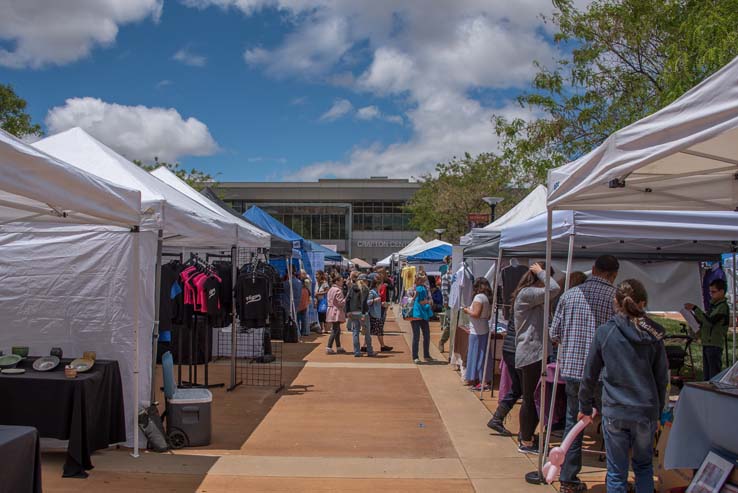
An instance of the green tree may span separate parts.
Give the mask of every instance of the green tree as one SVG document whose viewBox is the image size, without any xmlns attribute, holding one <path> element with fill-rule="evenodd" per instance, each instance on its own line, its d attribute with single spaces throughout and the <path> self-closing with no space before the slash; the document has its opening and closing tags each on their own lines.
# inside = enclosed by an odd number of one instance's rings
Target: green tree
<svg viewBox="0 0 738 493">
<path fill-rule="evenodd" d="M 518 179 L 529 184 L 545 181 L 547 170 L 577 158 L 599 145 L 612 133 L 665 106 L 738 55 L 738 0 L 596 0 L 584 10 L 574 8 L 571 0 L 554 0 L 558 11 L 548 20 L 557 30 L 554 39 L 565 55 L 551 69 L 538 64 L 531 91 L 518 97 L 518 103 L 538 117 L 528 120 L 493 117 L 494 130 L 500 139 L 500 156 L 518 172 Z"/>
<path fill-rule="evenodd" d="M 207 186 L 212 186 L 216 184 L 214 178 L 209 174 L 191 167 L 189 171 L 181 167 L 180 163 L 171 163 L 159 161 L 158 157 L 154 157 L 154 164 L 146 164 L 140 160 L 134 160 L 133 162 L 145 170 L 150 172 L 162 166 L 164 166 L 181 179 L 197 191 L 201 190 Z"/>
<path fill-rule="evenodd" d="M 10 85 L 0 84 L 0 128 L 20 138 L 30 135 L 42 136 L 43 133 L 40 125 L 32 123 L 31 118 L 26 112 L 27 102 L 18 96 Z"/>
<path fill-rule="evenodd" d="M 505 199 L 495 210 L 498 217 L 517 202 L 525 194 L 525 190 L 511 188 L 510 184 L 513 177 L 513 169 L 505 165 L 499 157 L 488 153 L 473 157 L 467 153 L 462 159 L 455 158 L 446 163 L 436 164 L 435 174 L 427 174 L 420 178 L 422 185 L 406 208 L 411 215 L 411 227 L 418 230 L 427 237 L 435 238 L 434 229 L 440 228 L 447 229 L 442 238 L 453 243 L 458 242 L 459 237 L 468 231 L 468 213 L 489 213 L 489 206 L 481 199 L 486 196 L 499 196 Z"/>
</svg>

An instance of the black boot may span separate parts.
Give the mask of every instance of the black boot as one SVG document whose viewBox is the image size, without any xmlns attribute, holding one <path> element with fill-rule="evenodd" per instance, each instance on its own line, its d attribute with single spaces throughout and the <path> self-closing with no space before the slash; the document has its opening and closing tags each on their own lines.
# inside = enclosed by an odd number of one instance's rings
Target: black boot
<svg viewBox="0 0 738 493">
<path fill-rule="evenodd" d="M 488 427 L 496 431 L 502 436 L 512 436 L 511 432 L 505 428 L 504 421 L 507 415 L 510 411 L 510 408 L 509 408 L 503 404 L 500 404 L 494 414 L 491 420 L 487 424 Z"/>
</svg>

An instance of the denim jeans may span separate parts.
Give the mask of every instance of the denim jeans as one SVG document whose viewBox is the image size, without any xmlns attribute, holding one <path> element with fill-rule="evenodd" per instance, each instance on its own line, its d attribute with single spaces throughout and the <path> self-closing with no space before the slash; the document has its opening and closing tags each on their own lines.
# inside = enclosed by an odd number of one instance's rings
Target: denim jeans
<svg viewBox="0 0 738 493">
<path fill-rule="evenodd" d="M 632 465 L 635 476 L 636 493 L 650 493 L 654 491 L 653 470 L 653 448 L 654 436 L 657 426 L 656 421 L 646 420 L 637 421 L 613 419 L 604 416 L 602 425 L 607 457 L 607 470 L 606 481 L 608 493 L 626 493 L 629 464 L 629 452 L 632 452 Z"/>
<path fill-rule="evenodd" d="M 722 371 L 722 348 L 715 346 L 703 346 L 703 378 L 707 382 Z"/>
<path fill-rule="evenodd" d="M 423 336 L 423 351 L 425 360 L 430 358 L 430 333 L 429 322 L 426 320 L 411 320 L 411 326 L 413 334 L 412 341 L 412 360 L 419 359 L 419 342 L 421 331 Z"/>
<path fill-rule="evenodd" d="M 575 483 L 580 482 L 578 475 L 582 467 L 582 438 L 583 434 L 580 434 L 573 442 L 567 453 L 561 469 L 560 482 L 571 482 Z M 566 421 L 564 433 L 564 438 L 576 424 L 579 410 L 579 401 L 578 397 L 580 385 L 579 380 L 566 379 L 565 391 L 567 399 L 566 416 Z M 598 383 L 594 393 L 595 407 L 598 411 L 601 409 L 601 384 Z"/>
<path fill-rule="evenodd" d="M 367 354 L 372 354 L 373 352 L 371 333 L 367 326 L 369 317 L 368 315 L 361 319 L 348 318 L 347 322 L 348 328 L 352 333 L 354 355 L 361 355 L 360 334 L 362 326 L 365 328 L 364 341 L 367 348 Z"/>
<path fill-rule="evenodd" d="M 341 326 L 340 322 L 332 322 L 331 331 L 327 345 L 327 348 L 332 348 L 335 341 L 337 349 L 342 347 L 340 339 L 341 330 Z"/>
<path fill-rule="evenodd" d="M 297 313 L 299 331 L 302 336 L 310 336 L 310 330 L 308 324 L 308 313 L 306 309 Z"/>
</svg>

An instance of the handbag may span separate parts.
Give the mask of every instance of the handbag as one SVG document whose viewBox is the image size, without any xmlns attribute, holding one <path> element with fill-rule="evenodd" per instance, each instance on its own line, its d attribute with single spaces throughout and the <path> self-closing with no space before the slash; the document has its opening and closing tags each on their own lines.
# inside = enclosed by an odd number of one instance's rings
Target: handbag
<svg viewBox="0 0 738 493">
<path fill-rule="evenodd" d="M 328 308 L 328 305 L 326 297 L 324 297 L 319 300 L 317 308 L 317 312 L 323 314 L 321 313 L 326 313 Z"/>
</svg>

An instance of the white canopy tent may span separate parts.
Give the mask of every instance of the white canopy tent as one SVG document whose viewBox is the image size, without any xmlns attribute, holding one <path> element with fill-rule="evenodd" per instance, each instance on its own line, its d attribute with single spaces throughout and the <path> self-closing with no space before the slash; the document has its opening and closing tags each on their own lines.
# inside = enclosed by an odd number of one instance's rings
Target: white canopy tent
<svg viewBox="0 0 738 493">
<path fill-rule="evenodd" d="M 411 256 L 416 255 L 422 252 L 444 245 L 451 246 L 451 244 L 437 239 L 435 239 L 428 242 L 425 242 L 421 244 L 418 244 L 412 247 L 409 245 L 399 252 L 398 253 L 400 259 L 404 260 Z"/>
<path fill-rule="evenodd" d="M 270 246 L 270 235 L 252 224 L 245 221 L 234 216 L 206 197 L 198 192 L 164 166 L 161 166 L 150 173 L 168 185 L 214 213 L 222 217 L 224 221 L 231 222 L 235 225 L 239 240 L 239 245 L 244 246 L 261 247 L 265 248 Z"/>
<path fill-rule="evenodd" d="M 18 221 L 38 220 L 71 223 L 94 223 L 127 226 L 139 225 L 140 221 L 140 210 L 141 196 L 140 192 L 99 179 L 67 163 L 52 157 L 26 144 L 0 129 L 0 161 L 2 168 L 0 175 L 0 224 Z"/>
<path fill-rule="evenodd" d="M 46 154 L 0 131 L 0 218 L 0 271 L 4 280 L 0 285 L 0 346 L 28 345 L 32 354 L 47 354 L 52 346 L 61 346 L 66 355 L 81 355 L 83 351 L 94 350 L 100 357 L 118 360 L 120 366 L 125 402 L 128 443 L 138 450 L 137 416 L 138 402 L 148 396 L 150 354 L 147 350 L 150 337 L 148 331 L 138 329 L 153 325 L 153 293 L 141 280 L 154 274 L 155 233 L 138 231 L 141 220 L 141 195 L 139 191 L 111 183 Z"/>
<path fill-rule="evenodd" d="M 603 144 L 578 160 L 549 172 L 546 260 L 551 262 L 553 209 L 602 210 L 718 210 L 738 211 L 738 104 L 738 57 L 720 70 L 661 110 L 612 134 Z M 547 295 L 544 310 L 544 322 L 547 327 L 550 301 Z M 731 316 L 733 328 L 733 361 L 735 361 L 735 318 Z M 732 278 L 733 314 L 735 309 L 736 280 Z M 545 454 L 540 454 L 539 471 Z M 735 247 L 732 258 L 735 264 Z"/>
<path fill-rule="evenodd" d="M 142 225 L 145 229 L 162 230 L 164 244 L 168 246 L 199 247 L 230 247 L 239 241 L 249 242 L 251 237 L 239 238 L 234 223 L 226 221 L 219 215 L 163 182 L 92 137 L 80 128 L 76 127 L 35 142 L 33 146 L 68 162 L 77 167 L 102 178 L 141 191 L 141 199 L 143 210 L 149 214 Z"/>
<path fill-rule="evenodd" d="M 378 266 L 386 267 L 390 266 L 392 261 L 398 261 L 400 257 L 404 255 L 408 252 L 413 252 L 417 248 L 425 244 L 426 243 L 421 237 L 417 237 L 398 252 L 391 254 L 377 263 Z"/>
<path fill-rule="evenodd" d="M 651 210 L 726 210 L 735 211 L 738 206 L 738 103 L 738 57 L 722 69 L 661 110 L 612 134 L 603 144 L 578 160 L 549 172 L 548 207 L 556 209 L 600 210 L 646 209 Z"/>
<path fill-rule="evenodd" d="M 476 245 L 484 242 L 497 236 L 500 231 L 510 226 L 521 223 L 546 212 L 547 191 L 546 187 L 539 184 L 536 188 L 505 214 L 490 224 L 482 228 L 475 228 L 467 234 L 461 237 L 460 244 L 464 246 Z"/>
</svg>

